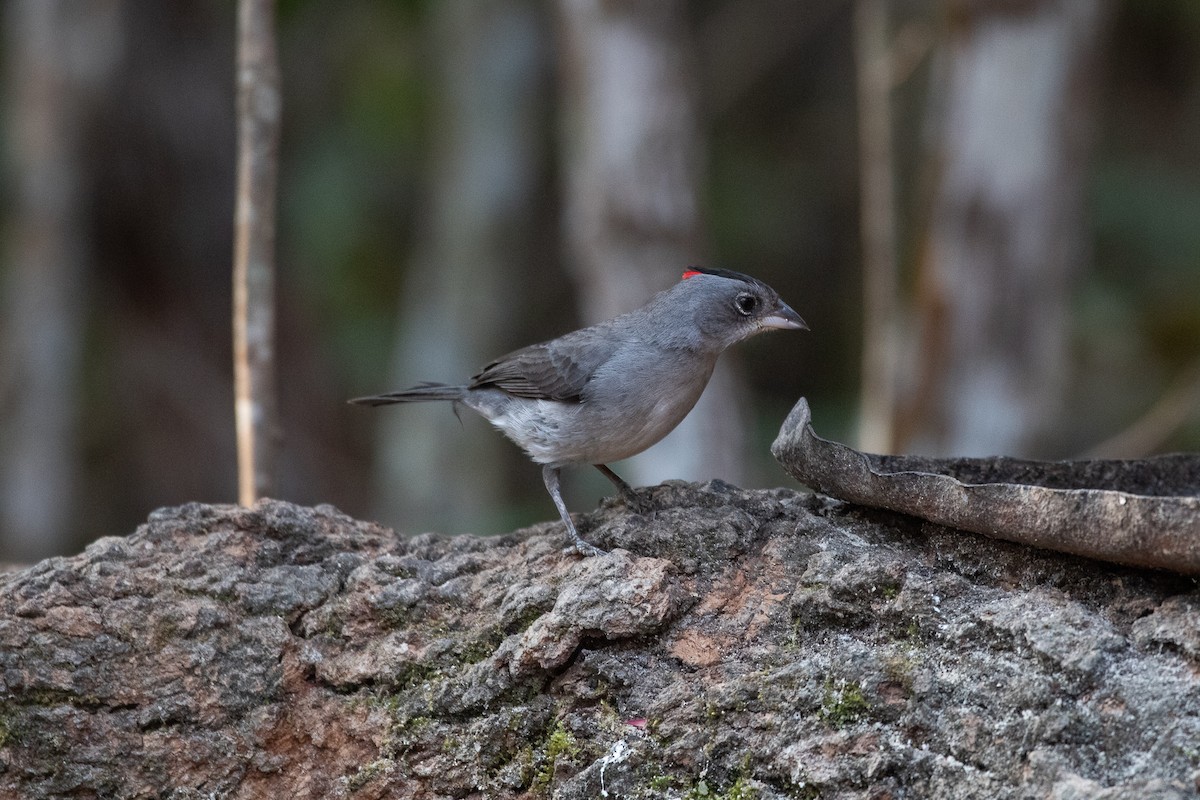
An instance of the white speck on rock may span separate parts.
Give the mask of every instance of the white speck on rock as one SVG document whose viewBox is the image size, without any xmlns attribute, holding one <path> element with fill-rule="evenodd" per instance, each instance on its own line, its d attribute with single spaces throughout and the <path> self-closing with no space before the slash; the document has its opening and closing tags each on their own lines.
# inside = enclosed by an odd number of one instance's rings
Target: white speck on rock
<svg viewBox="0 0 1200 800">
<path fill-rule="evenodd" d="M 608 797 L 609 793 L 605 787 L 605 771 L 608 766 L 622 763 L 629 757 L 631 750 L 626 744 L 625 740 L 619 740 L 611 747 L 609 751 L 600 761 L 600 771 L 601 797 Z"/>
</svg>

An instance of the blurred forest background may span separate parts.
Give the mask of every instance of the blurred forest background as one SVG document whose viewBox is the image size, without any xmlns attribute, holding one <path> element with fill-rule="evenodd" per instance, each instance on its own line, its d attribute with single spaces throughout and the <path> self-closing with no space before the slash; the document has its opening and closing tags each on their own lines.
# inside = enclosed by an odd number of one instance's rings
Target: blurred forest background
<svg viewBox="0 0 1200 800">
<path fill-rule="evenodd" d="M 280 497 L 380 520 L 400 530 L 492 533 L 555 515 L 534 466 L 482 421 L 440 406 L 363 410 L 345 399 L 429 380 L 460 380 L 494 356 L 636 306 L 694 262 L 745 271 L 768 281 L 810 322 L 811 333 L 763 336 L 731 352 L 693 419 L 636 463 L 616 467 L 635 483 L 720 477 L 753 487 L 787 483 L 766 449 L 795 399 L 809 397 L 820 433 L 876 451 L 1067 458 L 1089 453 L 1117 457 L 1200 448 L 1200 9 L 1196 0 L 477 0 L 278 0 L 278 31 L 284 94 L 278 241 Z M 74 551 L 96 536 L 127 533 L 158 505 L 235 501 L 230 288 L 235 157 L 234 3 L 230 0 L 3 0 L 3 168 L 0 251 L 0 561 Z M 611 491 L 600 475 L 576 475 L 567 499 L 575 511 Z"/>
</svg>

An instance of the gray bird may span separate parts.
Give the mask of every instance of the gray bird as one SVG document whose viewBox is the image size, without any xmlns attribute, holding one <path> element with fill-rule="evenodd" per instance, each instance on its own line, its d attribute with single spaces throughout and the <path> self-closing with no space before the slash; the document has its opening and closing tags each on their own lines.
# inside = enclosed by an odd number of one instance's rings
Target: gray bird
<svg viewBox="0 0 1200 800">
<path fill-rule="evenodd" d="M 559 474 L 563 466 L 592 464 L 613 483 L 624 498 L 633 498 L 632 488 L 605 464 L 635 455 L 661 440 L 689 413 L 705 388 L 721 352 L 740 341 L 770 329 L 807 329 L 806 323 L 767 284 L 739 272 L 691 267 L 676 285 L 655 295 L 641 308 L 549 341 L 529 346 L 492 361 L 462 386 L 426 382 L 404 390 L 349 401 L 370 406 L 423 401 L 450 401 L 467 406 L 488 420 L 543 467 L 543 480 L 577 550 L 587 556 L 606 552 L 581 539 L 559 491 Z"/>
</svg>

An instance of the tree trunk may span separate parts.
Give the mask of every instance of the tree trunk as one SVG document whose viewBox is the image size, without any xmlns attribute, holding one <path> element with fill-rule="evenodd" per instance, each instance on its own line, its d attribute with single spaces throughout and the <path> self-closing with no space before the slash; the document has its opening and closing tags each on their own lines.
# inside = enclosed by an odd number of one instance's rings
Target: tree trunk
<svg viewBox="0 0 1200 800">
<path fill-rule="evenodd" d="M 432 7 L 437 73 L 435 138 L 429 176 L 430 205 L 417 252 L 404 281 L 395 361 L 390 381 L 397 388 L 423 380 L 462 381 L 499 354 L 539 289 L 529 276 L 544 148 L 538 127 L 544 122 L 547 46 L 546 34 L 535 3 L 519 0 L 482 4 L 468 0 L 447 0 Z M 378 516 L 410 531 L 432 528 L 462 530 L 493 522 L 503 497 L 507 471 L 501 466 L 511 447 L 492 431 L 464 431 L 447 406 L 438 404 L 391 410 L 382 421 L 378 449 Z M 468 413 L 463 424 L 485 428 Z M 530 468 L 530 481 L 537 484 L 536 470 Z"/>
<path fill-rule="evenodd" d="M 564 172 L 566 179 L 566 228 L 570 264 L 577 285 L 582 315 L 588 324 L 637 308 L 656 291 L 667 288 L 690 263 L 703 263 L 707 249 L 699 200 L 704 153 L 693 84 L 694 76 L 682 2 L 613 3 L 602 0 L 561 0 L 564 128 Z M 631 461 L 630 478 L 637 484 L 672 478 L 697 479 L 718 477 L 738 483 L 744 476 L 744 421 L 739 410 L 740 386 L 727 353 L 695 410 L 665 441 Z"/>
<path fill-rule="evenodd" d="M 112 68 L 120 48 L 119 10 L 116 6 L 41 0 L 16 0 L 4 7 L 8 95 L 6 122 L 13 219 L 5 238 L 5 261 L 0 304 L 0 500 L 0 550 L 7 559 L 30 560 L 67 550 L 76 516 L 81 459 L 79 429 L 86 286 L 91 268 L 85 202 L 87 190 L 82 144 L 93 92 Z"/>
<path fill-rule="evenodd" d="M 943 80 L 935 90 L 938 179 L 921 266 L 918 302 L 922 328 L 921 355 L 907 449 L 925 453 L 1042 455 L 1050 446 L 1046 437 L 1060 418 L 1066 379 L 1071 288 L 1086 256 L 1082 218 L 1084 166 L 1100 74 L 1096 68 L 1105 4 L 1099 0 L 1043 0 L 1015 3 L 951 1 L 949 37 L 942 54 Z"/>
</svg>

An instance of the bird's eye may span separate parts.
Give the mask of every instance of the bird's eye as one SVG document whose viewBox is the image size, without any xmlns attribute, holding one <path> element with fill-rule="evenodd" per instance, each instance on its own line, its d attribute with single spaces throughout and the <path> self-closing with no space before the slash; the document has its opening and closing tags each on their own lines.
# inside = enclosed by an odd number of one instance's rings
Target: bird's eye
<svg viewBox="0 0 1200 800">
<path fill-rule="evenodd" d="M 759 299 L 754 295 L 747 293 L 739 293 L 735 299 L 735 306 L 742 315 L 748 316 L 755 312 L 759 305 Z"/>
</svg>

